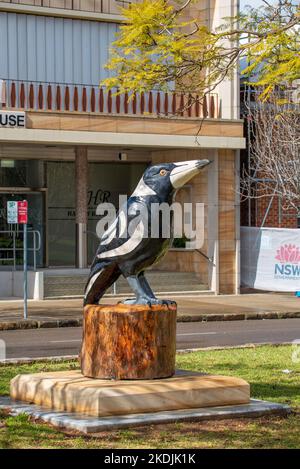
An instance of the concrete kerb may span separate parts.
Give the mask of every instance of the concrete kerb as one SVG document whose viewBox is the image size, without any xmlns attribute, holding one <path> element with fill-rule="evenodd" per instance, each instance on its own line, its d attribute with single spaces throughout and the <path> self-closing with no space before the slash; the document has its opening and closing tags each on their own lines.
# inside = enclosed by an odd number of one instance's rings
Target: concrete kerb
<svg viewBox="0 0 300 469">
<path fill-rule="evenodd" d="M 283 319 L 300 318 L 300 312 L 273 312 L 268 311 L 264 312 L 255 313 L 217 314 L 207 314 L 179 315 L 176 322 L 202 322 L 225 321 L 252 320 Z M 36 320 L 32 319 L 15 321 L 6 321 L 0 322 L 0 331 L 24 329 L 54 328 L 69 327 L 82 327 L 82 318 L 79 319 L 73 319 L 41 320 Z"/>
<path fill-rule="evenodd" d="M 50 328 L 75 327 L 81 327 L 83 322 L 82 319 L 74 319 L 52 320 L 43 321 L 37 320 L 30 320 L 10 321 L 4 322 L 0 322 L 0 331 L 29 329 Z"/>
</svg>

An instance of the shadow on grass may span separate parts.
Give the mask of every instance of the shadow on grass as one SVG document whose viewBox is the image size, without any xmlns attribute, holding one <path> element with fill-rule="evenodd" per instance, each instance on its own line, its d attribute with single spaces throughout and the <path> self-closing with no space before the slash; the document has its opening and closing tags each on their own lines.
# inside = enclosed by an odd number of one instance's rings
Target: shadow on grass
<svg viewBox="0 0 300 469">
<path fill-rule="evenodd" d="M 193 421 L 170 424 L 165 426 L 159 425 L 155 427 L 140 427 L 129 433 L 122 430 L 118 432 L 119 439 L 118 443 L 124 444 L 125 441 L 136 444 L 136 446 L 143 445 L 148 442 L 149 447 L 157 449 L 169 447 L 184 448 L 269 448 L 298 448 L 300 436 L 298 432 L 300 421 L 298 416 L 289 416 L 288 418 L 275 416 L 269 416 L 265 418 L 251 419 L 226 420 L 205 422 Z M 295 429 L 296 434 L 288 431 L 291 426 Z"/>
<path fill-rule="evenodd" d="M 296 406 L 300 406 L 300 397 L 299 384 L 288 384 L 257 382 L 250 382 L 251 392 L 251 397 L 255 398 L 276 400 L 282 403 L 290 403 Z"/>
<path fill-rule="evenodd" d="M 225 373 L 229 373 L 231 370 L 236 372 L 245 373 L 245 370 L 248 374 L 254 372 L 257 370 L 261 376 L 264 372 L 268 373 L 271 372 L 272 374 L 277 373 L 281 373 L 281 369 L 274 368 L 274 364 L 270 363 L 254 363 L 251 367 L 247 361 L 237 363 L 227 362 L 207 364 L 208 363 L 195 362 L 191 364 L 184 360 L 180 360 L 177 364 L 177 368 L 198 372 L 213 373 L 219 374 L 224 372 Z M 294 375 L 298 373 L 300 381 L 300 372 L 295 371 Z"/>
</svg>

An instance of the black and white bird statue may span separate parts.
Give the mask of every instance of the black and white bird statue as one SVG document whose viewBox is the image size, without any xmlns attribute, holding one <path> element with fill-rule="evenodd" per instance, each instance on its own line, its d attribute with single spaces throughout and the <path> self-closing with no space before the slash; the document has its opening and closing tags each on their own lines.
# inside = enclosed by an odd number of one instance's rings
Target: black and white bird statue
<svg viewBox="0 0 300 469">
<path fill-rule="evenodd" d="M 169 205 L 173 202 L 176 191 L 209 164 L 209 160 L 204 159 L 174 163 L 165 163 L 152 166 L 147 169 L 135 190 L 128 200 L 126 206 L 120 209 L 118 215 L 114 221 L 103 234 L 91 268 L 85 291 L 84 304 L 97 304 L 108 288 L 122 275 L 126 278 L 135 295 L 134 299 L 125 300 L 124 304 L 165 304 L 166 300 L 160 300 L 156 298 L 144 275 L 144 271 L 159 261 L 165 255 L 173 241 L 173 219 L 170 220 L 170 230 L 167 236 L 161 224 L 166 221 L 159 216 L 153 219 L 153 207 L 164 203 Z M 158 235 L 154 237 L 150 235 L 154 230 Z"/>
</svg>

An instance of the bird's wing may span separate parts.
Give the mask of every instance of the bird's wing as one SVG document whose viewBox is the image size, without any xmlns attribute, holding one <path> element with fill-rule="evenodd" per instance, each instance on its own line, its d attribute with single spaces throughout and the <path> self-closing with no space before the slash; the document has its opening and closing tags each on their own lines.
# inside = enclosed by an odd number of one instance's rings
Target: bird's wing
<svg viewBox="0 0 300 469">
<path fill-rule="evenodd" d="M 115 220 L 108 228 L 102 236 L 95 258 L 95 262 L 107 259 L 113 259 L 126 254 L 134 250 L 141 242 L 145 236 L 148 225 L 147 219 L 148 209 L 146 204 L 141 201 L 134 198 L 130 198 L 125 206 L 121 208 Z"/>
<path fill-rule="evenodd" d="M 97 304 L 108 288 L 115 282 L 116 282 L 121 273 L 116 263 L 112 262 L 104 267 L 99 265 L 91 272 L 89 277 L 85 288 L 84 301 L 84 305 L 89 304 Z"/>
</svg>

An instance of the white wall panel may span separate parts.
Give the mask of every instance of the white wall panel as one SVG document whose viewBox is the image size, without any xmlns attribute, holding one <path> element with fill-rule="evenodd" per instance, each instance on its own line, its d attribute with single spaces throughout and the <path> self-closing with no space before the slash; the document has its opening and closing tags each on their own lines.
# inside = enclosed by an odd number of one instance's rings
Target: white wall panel
<svg viewBox="0 0 300 469">
<path fill-rule="evenodd" d="M 28 52 L 27 57 L 27 67 L 31 72 L 32 76 L 37 76 L 37 59 L 36 61 L 37 53 L 37 43 L 36 34 L 35 21 L 35 17 L 28 15 L 27 18 L 27 25 L 26 38 L 24 42 L 27 44 L 27 48 Z M 14 78 L 13 71 L 8 75 Z M 0 17 L 2 16 L 0 13 Z M 1 65 L 0 70 L 1 72 Z M 27 74 L 27 69 L 26 72 Z"/>
<path fill-rule="evenodd" d="M 4 15 L 0 14 L 0 69 L 2 73 L 4 76 L 8 76 L 8 59 L 7 55 L 8 45 L 7 22 L 7 15 Z"/>
<path fill-rule="evenodd" d="M 52 82 L 55 81 L 55 49 L 54 45 L 55 31 L 54 25 L 55 23 L 55 19 L 50 17 L 49 17 L 45 23 L 45 36 L 50 39 L 45 42 L 46 52 L 45 51 L 45 56 L 47 59 L 45 64 L 46 68 L 46 72 L 47 80 Z"/>
<path fill-rule="evenodd" d="M 100 80 L 106 77 L 109 73 L 103 68 L 108 58 L 108 53 L 110 45 L 118 28 L 118 24 L 78 20 L 0 12 L 0 78 L 6 79 L 68 83 L 98 84 Z"/>
<path fill-rule="evenodd" d="M 36 38 L 37 42 L 36 59 L 36 69 L 37 71 L 36 76 L 36 80 L 41 81 L 47 81 L 46 76 L 46 60 L 47 62 L 46 53 L 46 31 L 45 18 L 42 18 L 42 22 L 37 18 L 36 27 Z M 32 74 L 28 68 L 27 73 L 28 77 Z M 47 38 L 47 42 L 52 39 L 51 38 Z M 28 78 L 29 80 L 32 78 Z M 18 33 L 19 35 L 19 30 Z M 30 33 L 31 35 L 31 30 Z"/>
<path fill-rule="evenodd" d="M 64 39 L 64 20 L 61 18 L 55 18 L 54 24 L 55 30 L 54 50 L 55 52 L 55 80 L 59 83 L 64 82 L 64 49 L 62 46 Z"/>
</svg>

